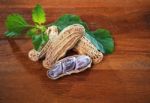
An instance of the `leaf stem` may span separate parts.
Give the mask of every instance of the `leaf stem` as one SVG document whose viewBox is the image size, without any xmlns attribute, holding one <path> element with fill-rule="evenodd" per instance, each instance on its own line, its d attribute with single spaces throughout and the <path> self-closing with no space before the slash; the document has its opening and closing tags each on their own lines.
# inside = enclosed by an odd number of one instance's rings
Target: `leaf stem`
<svg viewBox="0 0 150 103">
<path fill-rule="evenodd" d="M 26 25 L 24 26 L 34 28 L 36 26 L 32 25 Z"/>
</svg>

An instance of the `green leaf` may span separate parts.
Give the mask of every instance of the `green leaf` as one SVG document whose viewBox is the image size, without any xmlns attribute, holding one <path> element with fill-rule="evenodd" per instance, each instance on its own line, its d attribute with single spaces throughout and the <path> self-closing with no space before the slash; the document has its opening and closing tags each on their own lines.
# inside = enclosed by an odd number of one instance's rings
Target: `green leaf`
<svg viewBox="0 0 150 103">
<path fill-rule="evenodd" d="M 95 37 L 103 46 L 104 50 L 106 54 L 110 54 L 113 53 L 114 49 L 114 42 L 110 32 L 108 30 L 104 29 L 99 29 L 94 32 L 93 33 Z"/>
<path fill-rule="evenodd" d="M 80 17 L 76 15 L 66 14 L 64 15 L 59 18 L 53 23 L 51 24 L 54 25 L 58 26 L 58 29 L 61 30 L 62 30 L 66 27 L 73 24 L 79 24 L 83 25 L 87 30 L 88 28 L 85 22 L 81 21 Z"/>
<path fill-rule="evenodd" d="M 31 28 L 31 29 L 27 31 L 27 35 L 31 37 L 37 34 L 38 34 L 38 29 L 36 28 Z"/>
<path fill-rule="evenodd" d="M 28 24 L 22 16 L 18 14 L 12 14 L 8 16 L 6 20 L 5 24 L 8 30 L 9 31 L 5 33 L 5 35 L 10 37 L 17 36 L 24 30 L 27 28 L 28 28 L 29 25 Z"/>
<path fill-rule="evenodd" d="M 39 29 L 41 32 L 45 32 L 47 28 L 45 26 L 41 25 L 35 25 L 35 28 Z"/>
<path fill-rule="evenodd" d="M 5 36 L 10 37 L 14 37 L 18 35 L 18 33 L 14 32 L 7 31 L 3 34 L 5 34 Z"/>
<path fill-rule="evenodd" d="M 32 36 L 32 43 L 34 47 L 34 49 L 38 51 L 39 50 L 42 43 L 42 36 L 40 35 L 36 35 Z"/>
<path fill-rule="evenodd" d="M 42 44 L 44 44 L 49 40 L 49 36 L 47 34 L 43 34 L 43 39 L 44 43 Z"/>
<path fill-rule="evenodd" d="M 103 45 L 96 39 L 92 32 L 90 32 L 90 31 L 85 34 L 85 35 L 88 40 L 90 40 L 90 41 L 97 49 L 103 53 L 105 52 Z"/>
<path fill-rule="evenodd" d="M 37 4 L 33 10 L 32 13 L 32 19 L 35 23 L 42 24 L 40 23 L 45 23 L 46 19 L 45 17 L 45 13 L 42 7 L 38 4 Z"/>
<path fill-rule="evenodd" d="M 112 37 L 109 31 L 105 29 L 99 29 L 93 32 L 87 32 L 90 34 L 86 34 L 86 37 L 91 41 L 93 45 L 95 45 L 97 49 L 101 51 L 102 53 L 109 54 L 113 53 L 114 49 L 114 42 Z"/>
<path fill-rule="evenodd" d="M 66 14 L 62 16 L 57 20 L 53 23 L 50 25 L 55 25 L 57 26 L 59 30 L 63 30 L 66 27 L 73 24 L 80 24 L 84 26 L 86 30 L 86 34 L 85 35 L 97 49 L 103 53 L 108 54 L 112 53 L 114 50 L 114 42 L 109 31 L 104 29 L 99 29 L 94 32 L 89 31 L 89 30 L 85 22 L 82 21 L 79 16 L 68 14 Z"/>
<path fill-rule="evenodd" d="M 34 49 L 38 51 L 39 50 L 42 48 L 45 43 L 47 43 L 48 39 L 48 36 L 45 34 L 41 34 L 37 35 L 33 35 L 32 38 L 32 43 L 34 47 Z"/>
</svg>

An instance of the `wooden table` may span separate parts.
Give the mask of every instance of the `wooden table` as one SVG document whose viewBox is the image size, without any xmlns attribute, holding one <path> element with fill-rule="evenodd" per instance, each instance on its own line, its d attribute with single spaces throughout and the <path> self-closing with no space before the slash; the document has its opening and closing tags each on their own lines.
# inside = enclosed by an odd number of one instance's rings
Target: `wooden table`
<svg viewBox="0 0 150 103">
<path fill-rule="evenodd" d="M 0 0 L 0 103 L 150 103 L 150 0 L 54 0 Z M 115 52 L 111 55 L 105 56 L 103 61 L 99 64 L 95 65 L 90 69 L 82 73 L 69 76 L 63 78 L 55 81 L 48 79 L 46 75 L 46 69 L 43 68 L 41 62 L 33 62 L 28 59 L 27 54 L 32 47 L 30 39 L 26 37 L 19 37 L 15 39 L 11 40 L 5 37 L 3 34 L 6 29 L 4 26 L 4 22 L 7 15 L 14 12 L 22 14 L 28 21 L 31 21 L 31 10 L 36 3 L 40 3 L 44 8 L 47 14 L 47 24 L 53 21 L 59 16 L 68 13 L 80 15 L 82 19 L 88 23 L 90 29 L 94 30 L 97 28 L 106 28 L 112 31 L 113 36 L 115 40 L 116 48 Z"/>
</svg>

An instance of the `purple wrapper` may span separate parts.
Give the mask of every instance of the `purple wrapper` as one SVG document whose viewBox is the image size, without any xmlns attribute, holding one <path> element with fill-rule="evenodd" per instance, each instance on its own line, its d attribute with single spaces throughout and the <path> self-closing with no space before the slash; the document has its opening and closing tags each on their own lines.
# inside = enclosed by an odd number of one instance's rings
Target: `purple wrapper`
<svg viewBox="0 0 150 103">
<path fill-rule="evenodd" d="M 47 74 L 49 78 L 53 79 L 57 79 L 65 75 L 68 75 L 74 73 L 78 73 L 90 67 L 91 67 L 92 60 L 91 59 L 91 58 L 85 55 L 77 55 L 73 56 L 70 56 L 63 59 L 59 61 L 55 64 L 53 65 L 51 69 L 47 71 Z"/>
</svg>

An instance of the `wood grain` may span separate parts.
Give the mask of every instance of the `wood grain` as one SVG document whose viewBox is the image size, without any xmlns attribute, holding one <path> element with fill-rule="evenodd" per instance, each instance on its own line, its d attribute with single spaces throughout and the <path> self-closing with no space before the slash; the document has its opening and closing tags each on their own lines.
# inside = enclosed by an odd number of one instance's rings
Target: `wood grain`
<svg viewBox="0 0 150 103">
<path fill-rule="evenodd" d="M 82 0 L 40 0 L 0 0 L 0 103 L 45 103 L 49 102 L 52 103 L 150 103 L 150 35 L 150 0 Z M 90 69 L 82 73 L 69 76 L 63 78 L 55 81 L 48 79 L 46 75 L 46 70 L 42 66 L 41 62 L 33 62 L 28 59 L 27 54 L 32 47 L 30 39 L 24 36 L 19 37 L 12 40 L 5 37 L 3 33 L 7 30 L 4 25 L 4 22 L 8 14 L 16 12 L 22 14 L 31 24 L 31 10 L 36 3 L 40 3 L 44 8 L 47 14 L 47 24 L 57 19 L 58 16 L 68 13 L 80 15 L 82 19 L 88 23 L 90 29 L 94 30 L 97 28 L 106 28 L 112 31 L 112 34 L 115 40 L 116 49 L 114 54 L 105 56 L 103 61 L 99 64 L 95 65 Z"/>
</svg>

